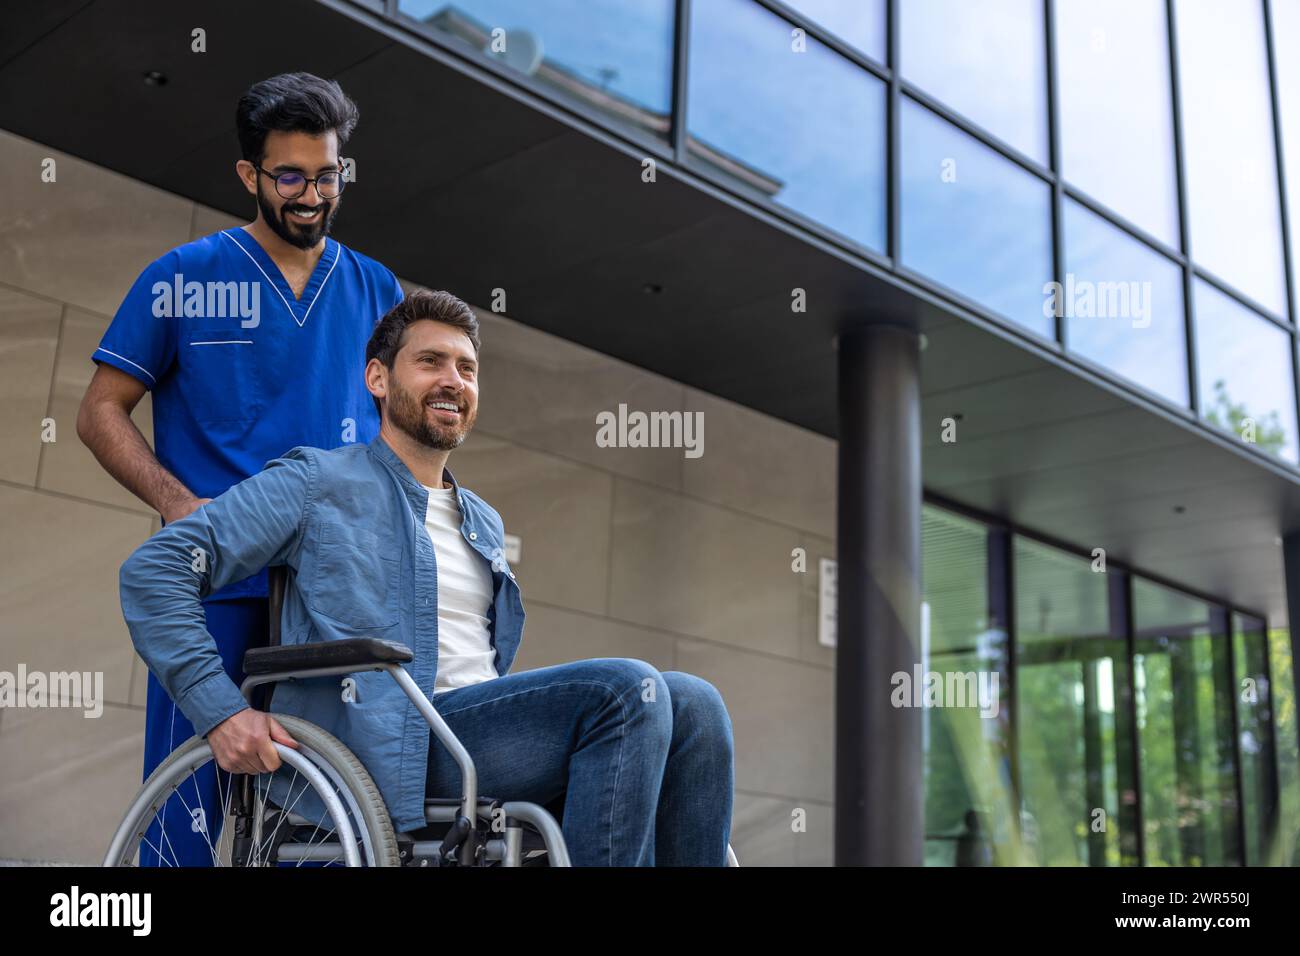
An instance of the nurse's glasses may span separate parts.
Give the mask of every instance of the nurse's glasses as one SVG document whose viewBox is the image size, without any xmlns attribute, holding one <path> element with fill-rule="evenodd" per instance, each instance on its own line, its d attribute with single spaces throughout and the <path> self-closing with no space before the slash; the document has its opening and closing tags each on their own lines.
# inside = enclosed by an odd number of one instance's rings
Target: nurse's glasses
<svg viewBox="0 0 1300 956">
<path fill-rule="evenodd" d="M 258 171 L 274 181 L 277 193 L 284 199 L 296 199 L 304 194 L 308 183 L 315 183 L 318 195 L 322 198 L 335 198 L 343 191 L 344 181 L 341 171 L 329 171 L 313 178 L 306 177 L 299 172 L 291 171 L 275 174 L 266 171 L 260 165 L 255 167 Z"/>
</svg>

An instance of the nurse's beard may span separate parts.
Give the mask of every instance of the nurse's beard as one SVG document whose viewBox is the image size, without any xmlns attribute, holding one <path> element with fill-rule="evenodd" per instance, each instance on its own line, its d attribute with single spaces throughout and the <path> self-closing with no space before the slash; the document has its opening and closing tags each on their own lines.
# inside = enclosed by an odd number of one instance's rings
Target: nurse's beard
<svg viewBox="0 0 1300 956">
<path fill-rule="evenodd" d="M 326 208 L 318 222 L 309 227 L 291 225 L 284 217 L 283 209 L 295 204 L 297 200 L 290 200 L 278 211 L 269 203 L 259 184 L 257 200 L 264 220 L 276 235 L 286 242 L 298 248 L 307 249 L 314 247 L 330 230 L 340 204 L 340 197 L 322 201 Z"/>
</svg>

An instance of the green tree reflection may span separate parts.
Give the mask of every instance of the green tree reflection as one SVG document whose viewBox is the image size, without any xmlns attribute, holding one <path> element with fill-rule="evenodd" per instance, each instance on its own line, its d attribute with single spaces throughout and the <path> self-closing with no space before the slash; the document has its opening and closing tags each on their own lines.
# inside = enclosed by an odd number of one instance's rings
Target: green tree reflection
<svg viewBox="0 0 1300 956">
<path fill-rule="evenodd" d="M 1251 413 L 1244 404 L 1233 401 L 1227 393 L 1226 384 L 1223 379 L 1217 379 L 1214 384 L 1214 402 L 1203 413 L 1206 421 L 1214 426 L 1242 437 L 1247 422 L 1253 421 L 1255 426 L 1255 437 L 1254 444 L 1275 455 L 1280 455 L 1286 443 L 1286 433 L 1276 409 L 1262 417 Z"/>
</svg>

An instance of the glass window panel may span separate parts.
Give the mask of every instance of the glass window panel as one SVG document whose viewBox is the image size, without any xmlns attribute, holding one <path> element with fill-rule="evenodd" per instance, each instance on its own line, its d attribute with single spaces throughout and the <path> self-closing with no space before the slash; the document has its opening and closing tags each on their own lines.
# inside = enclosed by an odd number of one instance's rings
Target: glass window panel
<svg viewBox="0 0 1300 956">
<path fill-rule="evenodd" d="M 1275 628 L 1268 631 L 1269 661 L 1272 681 L 1271 688 L 1275 721 L 1275 737 L 1278 753 L 1278 774 L 1280 801 L 1275 837 L 1268 842 L 1267 855 L 1268 866 L 1300 866 L 1300 746 L 1297 728 L 1297 700 L 1290 631 L 1286 628 Z"/>
<path fill-rule="evenodd" d="M 1009 786 L 1007 680 L 1006 632 L 988 621 L 987 568 L 987 529 L 982 524 L 927 506 L 923 508 L 923 673 L 956 674 L 998 674 L 997 713 L 983 718 L 978 707 L 926 708 L 923 712 L 925 762 L 926 826 L 925 861 L 927 865 L 988 865 L 1010 862 L 1015 824 Z M 990 696 L 993 690 L 991 676 L 984 679 Z"/>
<path fill-rule="evenodd" d="M 902 263 L 1044 337 L 1054 337 L 1054 322 L 1045 312 L 1044 287 L 1052 275 L 1050 191 L 1046 184 L 912 100 L 903 98 L 901 117 L 901 221 Z"/>
<path fill-rule="evenodd" d="M 707 165 L 736 191 L 759 200 L 777 202 L 868 247 L 883 251 L 885 243 L 885 84 L 858 66 L 809 37 L 803 52 L 792 51 L 791 24 L 750 0 L 714 0 L 693 5 L 688 103 L 689 149 L 694 162 Z"/>
<path fill-rule="evenodd" d="M 1064 209 L 1066 282 L 1049 297 L 1049 304 L 1066 318 L 1068 348 L 1182 406 L 1189 405 L 1186 353 L 1186 331 L 1181 268 L 1085 207 L 1067 198 Z"/>
<path fill-rule="evenodd" d="M 1048 164 L 1044 10 L 1041 0 L 904 0 L 898 4 L 900 19 L 900 64 L 903 77 L 1038 162 Z"/>
<path fill-rule="evenodd" d="M 929 649 L 934 652 L 969 651 L 988 626 L 987 559 L 987 530 L 984 524 L 926 505 L 923 509 L 923 583 L 924 597 L 929 606 Z"/>
<path fill-rule="evenodd" d="M 1277 79 L 1279 115 L 1284 152 L 1290 234 L 1291 271 L 1293 282 L 1300 282 L 1300 167 L 1300 0 L 1273 0 L 1271 7 Z"/>
<path fill-rule="evenodd" d="M 1238 689 L 1237 707 L 1239 740 L 1242 768 L 1242 790 L 1246 861 L 1249 865 L 1263 865 L 1267 863 L 1265 854 L 1271 843 L 1276 823 L 1277 795 L 1276 753 L 1273 732 L 1273 700 L 1270 686 L 1267 639 L 1263 622 L 1240 615 L 1234 615 L 1234 688 Z"/>
<path fill-rule="evenodd" d="M 1175 7 L 1192 259 L 1279 315 L 1286 314 L 1279 194 L 1262 7 L 1257 2 L 1225 3 L 1220 0 L 1175 0 Z"/>
<path fill-rule="evenodd" d="M 1016 593 L 1016 703 L 1023 817 L 1033 824 L 1025 828 L 1026 863 L 1037 865 L 1133 866 L 1137 863 L 1135 803 L 1136 791 L 1132 776 L 1131 728 L 1126 703 L 1128 665 L 1125 641 L 1110 636 L 1107 577 L 1084 559 L 1017 536 L 1014 549 Z"/>
<path fill-rule="evenodd" d="M 1174 866 L 1233 865 L 1241 863 L 1237 821 L 1236 766 L 1232 736 L 1232 675 L 1229 669 L 1227 635 L 1212 631 L 1209 605 L 1143 579 L 1133 579 L 1135 641 L 1134 668 L 1141 776 L 1145 864 Z"/>
<path fill-rule="evenodd" d="M 1245 440 L 1254 437 L 1254 444 L 1289 461 L 1297 463 L 1296 415 L 1291 354 L 1292 343 L 1288 334 L 1199 278 L 1194 284 L 1196 345 L 1201 415 L 1208 422 Z"/>
<path fill-rule="evenodd" d="M 675 0 L 454 0 L 398 0 L 398 11 L 527 75 L 558 96 L 580 102 L 621 121 L 664 137 L 668 133 L 671 104 Z M 504 29 L 504 50 L 493 49 L 493 30 Z"/>
<path fill-rule="evenodd" d="M 882 64 L 886 58 L 886 35 L 885 0 L 785 0 L 786 4 Z"/>
<path fill-rule="evenodd" d="M 1165 0 L 1056 0 L 1056 45 L 1059 65 L 1062 165 L 1064 178 L 1174 248 L 1180 247 L 1170 71 Z"/>
</svg>

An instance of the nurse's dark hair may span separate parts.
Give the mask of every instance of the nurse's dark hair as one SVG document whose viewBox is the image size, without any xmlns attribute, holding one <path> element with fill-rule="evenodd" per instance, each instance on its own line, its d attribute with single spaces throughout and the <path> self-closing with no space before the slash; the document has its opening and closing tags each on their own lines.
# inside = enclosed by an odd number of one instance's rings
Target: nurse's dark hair
<svg viewBox="0 0 1300 956">
<path fill-rule="evenodd" d="M 345 95 L 336 81 L 323 79 L 305 71 L 277 75 L 254 84 L 239 99 L 236 112 L 236 126 L 243 159 L 259 165 L 263 157 L 266 137 L 271 131 L 308 133 L 317 136 L 333 129 L 340 148 L 349 140 L 359 118 L 359 112 L 354 102 Z"/>
<path fill-rule="evenodd" d="M 481 345 L 478 320 L 472 308 L 462 300 L 445 291 L 419 289 L 408 295 L 379 320 L 374 329 L 366 348 L 366 364 L 377 358 L 390 370 L 394 368 L 396 356 L 404 343 L 406 330 L 415 322 L 425 320 L 441 322 L 463 331 L 470 340 L 477 358 Z M 382 412 L 379 400 L 374 398 L 376 408 Z"/>
</svg>

